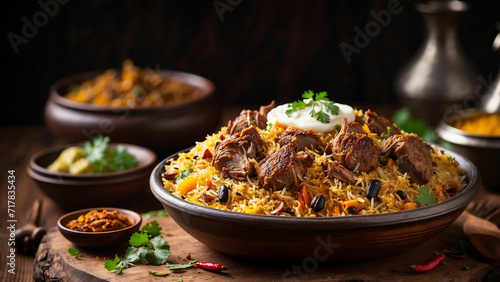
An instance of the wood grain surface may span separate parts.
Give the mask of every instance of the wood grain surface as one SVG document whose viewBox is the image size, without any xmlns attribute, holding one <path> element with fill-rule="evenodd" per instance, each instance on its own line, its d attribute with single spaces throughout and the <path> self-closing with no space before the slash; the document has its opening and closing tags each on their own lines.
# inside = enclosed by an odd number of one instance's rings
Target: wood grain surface
<svg viewBox="0 0 500 282">
<path fill-rule="evenodd" d="M 345 264 L 319 264 L 307 259 L 296 263 L 287 263 L 243 260 L 219 253 L 197 241 L 183 230 L 169 217 L 157 218 L 164 231 L 171 236 L 164 236 L 171 246 L 172 254 L 167 263 L 186 263 L 188 254 L 192 259 L 221 263 L 229 269 L 224 272 L 216 273 L 194 268 L 179 272 L 172 272 L 163 265 L 158 266 L 148 265 L 134 265 L 130 268 L 123 270 L 123 274 L 119 275 L 104 269 L 105 258 L 114 258 L 115 254 L 124 257 L 124 250 L 90 251 L 79 249 L 82 255 L 77 259 L 68 253 L 68 248 L 75 246 L 61 235 L 57 229 L 52 228 L 40 246 L 34 262 L 34 277 L 41 280 L 96 281 L 164 281 L 165 278 L 155 277 L 147 272 L 152 271 L 168 274 L 165 281 L 178 281 L 181 277 L 184 281 L 269 281 L 292 280 L 326 280 L 386 281 L 390 280 L 421 281 L 425 278 L 437 281 L 476 281 L 498 278 L 500 274 L 500 263 L 487 263 L 479 260 L 472 255 L 463 260 L 446 258 L 444 264 L 427 273 L 415 273 L 408 266 L 414 264 L 424 264 L 435 257 L 435 253 L 454 243 L 464 239 L 462 231 L 463 216 L 434 238 L 409 250 L 401 250 L 400 254 L 389 257 L 383 257 L 371 261 Z"/>
</svg>

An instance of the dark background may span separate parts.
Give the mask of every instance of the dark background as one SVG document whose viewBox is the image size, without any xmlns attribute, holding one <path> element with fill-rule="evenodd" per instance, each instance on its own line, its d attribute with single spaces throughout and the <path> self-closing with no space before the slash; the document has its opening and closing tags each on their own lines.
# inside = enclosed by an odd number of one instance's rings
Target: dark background
<svg viewBox="0 0 500 282">
<path fill-rule="evenodd" d="M 424 27 L 421 17 L 412 7 L 412 1 L 399 1 L 403 11 L 391 17 L 390 23 L 379 32 L 359 54 L 353 54 L 349 64 L 338 45 L 343 41 L 354 46 L 355 26 L 363 30 L 367 23 L 374 20 L 369 11 L 377 12 L 387 8 L 387 1 L 289 1 L 281 0 L 259 1 L 242 0 L 174 1 L 117 1 L 113 0 L 71 1 L 66 4 L 58 4 L 58 11 L 25 43 L 19 44 L 17 54 L 8 38 L 10 32 L 22 36 L 23 16 L 33 23 L 33 14 L 43 10 L 37 1 L 10 1 L 2 19 L 1 101 L 0 105 L 1 125 L 43 123 L 43 107 L 48 95 L 48 88 L 54 81 L 67 75 L 91 70 L 120 67 L 123 60 L 131 58 L 137 66 L 179 70 L 204 76 L 215 82 L 221 101 L 225 104 L 255 103 L 266 104 L 273 98 L 282 103 L 298 99 L 304 90 L 328 91 L 330 98 L 338 102 L 397 103 L 393 85 L 394 76 L 423 43 Z M 478 75 L 493 77 L 498 73 L 498 54 L 492 51 L 491 45 L 497 33 L 496 22 L 500 21 L 500 0 L 468 1 L 470 8 L 461 18 L 458 26 L 460 41 L 465 52 L 478 69 Z"/>
</svg>

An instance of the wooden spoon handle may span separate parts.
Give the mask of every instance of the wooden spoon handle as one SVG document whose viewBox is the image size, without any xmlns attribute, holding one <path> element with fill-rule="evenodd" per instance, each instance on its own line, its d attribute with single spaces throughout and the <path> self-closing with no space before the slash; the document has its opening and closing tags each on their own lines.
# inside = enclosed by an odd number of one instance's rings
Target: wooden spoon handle
<svg viewBox="0 0 500 282">
<path fill-rule="evenodd" d="M 40 225 L 39 224 L 41 214 L 42 204 L 42 200 L 40 199 L 36 199 L 31 208 L 28 215 L 28 222 L 36 226 Z"/>
</svg>

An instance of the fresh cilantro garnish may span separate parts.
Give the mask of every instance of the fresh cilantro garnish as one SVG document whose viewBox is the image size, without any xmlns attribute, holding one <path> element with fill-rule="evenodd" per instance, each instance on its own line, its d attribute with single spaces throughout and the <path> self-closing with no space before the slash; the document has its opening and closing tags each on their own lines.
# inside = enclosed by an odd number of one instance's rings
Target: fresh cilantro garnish
<svg viewBox="0 0 500 282">
<path fill-rule="evenodd" d="M 123 269 L 129 268 L 131 265 L 130 261 L 129 261 L 126 259 L 120 259 L 116 254 L 114 260 L 106 260 L 105 263 L 104 267 L 109 271 L 115 271 L 116 274 L 121 274 Z"/>
<path fill-rule="evenodd" d="M 422 205 L 422 206 L 429 205 L 436 203 L 436 200 L 434 199 L 434 195 L 432 191 L 426 190 L 428 189 L 423 186 L 419 188 L 419 192 L 415 201 Z"/>
<path fill-rule="evenodd" d="M 171 270 L 179 270 L 188 268 L 193 267 L 195 266 L 196 260 L 192 260 L 188 263 L 186 264 L 171 264 L 167 263 L 166 266 L 168 268 Z"/>
<path fill-rule="evenodd" d="M 298 100 L 288 104 L 288 108 L 285 113 L 289 116 L 293 113 L 304 108 L 311 107 L 310 116 L 314 118 L 323 123 L 330 123 L 330 118 L 328 112 L 334 115 L 339 115 L 339 107 L 335 105 L 335 102 L 329 100 L 327 96 L 327 92 L 323 91 L 315 94 L 312 90 L 308 90 L 303 93 L 301 97 L 305 100 Z M 316 109 L 317 106 L 320 109 Z"/>
<path fill-rule="evenodd" d="M 163 210 L 153 210 L 145 213 L 141 213 L 142 218 L 144 219 L 148 219 L 154 217 L 158 218 L 161 217 L 166 217 L 168 216 L 168 212 L 167 214 L 166 210 L 162 209 Z"/>
<path fill-rule="evenodd" d="M 90 163 L 95 164 L 108 165 L 104 163 L 106 161 L 105 154 L 109 141 L 109 137 L 98 136 L 94 138 L 92 142 L 91 141 L 87 141 L 82 145 L 82 149 L 83 149 L 86 155 L 85 157 Z"/>
<path fill-rule="evenodd" d="M 76 259 L 78 259 L 80 255 L 80 254 L 79 250 L 78 250 L 74 248 L 69 248 L 68 251 L 68 253 L 74 256 L 75 256 Z"/>
<path fill-rule="evenodd" d="M 134 233 L 129 241 L 131 245 L 127 250 L 125 255 L 126 259 L 132 263 L 142 263 L 147 262 L 153 265 L 159 265 L 165 263 L 170 256 L 170 247 L 163 237 L 160 235 L 156 236 L 150 240 L 148 240 L 148 235 L 145 233 Z"/>
<path fill-rule="evenodd" d="M 450 162 L 454 162 L 455 161 L 455 157 L 449 156 L 448 155 L 447 160 Z"/>
<path fill-rule="evenodd" d="M 154 272 L 156 271 L 148 271 L 148 273 L 154 275 L 152 276 L 165 277 L 169 275 L 166 273 L 165 274 Z"/>
<path fill-rule="evenodd" d="M 190 164 L 186 170 L 182 170 L 178 177 L 177 175 L 176 182 L 179 183 L 183 180 L 189 176 L 189 174 L 193 172 L 193 166 L 191 165 Z"/>
<path fill-rule="evenodd" d="M 138 163 L 135 157 L 128 153 L 127 149 L 123 146 L 119 145 L 114 150 L 110 150 L 109 153 L 109 158 L 111 159 L 109 171 L 121 171 L 136 167 L 138 166 Z"/>
<path fill-rule="evenodd" d="M 138 163 L 135 157 L 129 154 L 126 148 L 122 146 L 118 146 L 112 150 L 108 149 L 109 137 L 97 136 L 91 142 L 89 141 L 84 142 L 82 148 L 85 153 L 85 158 L 93 165 L 93 171 L 98 173 L 103 172 L 121 171 L 132 168 L 137 167 Z"/>
<path fill-rule="evenodd" d="M 130 245 L 136 247 L 142 246 L 149 245 L 149 237 L 147 233 L 139 233 L 135 232 L 131 237 L 129 240 Z"/>
<path fill-rule="evenodd" d="M 141 231 L 145 233 L 150 237 L 161 235 L 162 226 L 161 228 L 156 220 L 151 221 L 153 222 L 146 223 L 143 227 L 142 225 Z"/>
</svg>

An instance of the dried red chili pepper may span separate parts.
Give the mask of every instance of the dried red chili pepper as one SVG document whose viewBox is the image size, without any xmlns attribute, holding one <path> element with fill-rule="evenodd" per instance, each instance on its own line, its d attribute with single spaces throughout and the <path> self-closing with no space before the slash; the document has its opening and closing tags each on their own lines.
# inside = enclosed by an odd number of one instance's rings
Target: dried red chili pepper
<svg viewBox="0 0 500 282">
<path fill-rule="evenodd" d="M 429 271 L 433 269 L 438 265 L 444 260 L 446 256 L 445 254 L 441 254 L 425 265 L 413 265 L 409 266 L 411 269 L 417 272 L 425 272 Z"/>
<path fill-rule="evenodd" d="M 203 269 L 213 271 L 219 271 L 226 270 L 227 268 L 221 264 L 208 262 L 195 262 L 196 266 Z"/>
</svg>

